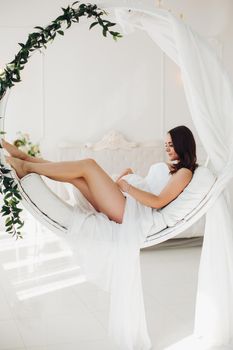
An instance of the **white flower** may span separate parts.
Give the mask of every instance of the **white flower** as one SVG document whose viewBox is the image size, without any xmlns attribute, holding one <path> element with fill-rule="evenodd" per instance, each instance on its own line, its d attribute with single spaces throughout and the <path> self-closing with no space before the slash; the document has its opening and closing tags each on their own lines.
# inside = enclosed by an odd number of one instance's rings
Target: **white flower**
<svg viewBox="0 0 233 350">
<path fill-rule="evenodd" d="M 35 153 L 38 153 L 39 152 L 39 148 L 38 145 L 34 145 L 31 147 L 31 151 Z"/>
<path fill-rule="evenodd" d="M 24 145 L 23 145 L 19 147 L 20 150 L 26 153 L 28 153 L 29 149 L 28 146 Z"/>
</svg>

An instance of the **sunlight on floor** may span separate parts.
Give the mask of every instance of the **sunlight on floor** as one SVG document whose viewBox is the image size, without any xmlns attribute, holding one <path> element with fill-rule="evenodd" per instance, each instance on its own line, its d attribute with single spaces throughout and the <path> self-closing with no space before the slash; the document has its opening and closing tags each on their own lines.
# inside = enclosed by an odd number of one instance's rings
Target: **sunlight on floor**
<svg viewBox="0 0 233 350">
<path fill-rule="evenodd" d="M 62 289 L 82 283 L 86 281 L 85 276 L 79 274 L 80 267 L 75 264 L 69 267 L 73 254 L 71 248 L 64 244 L 63 240 L 50 231 L 43 227 L 28 213 L 25 216 L 25 226 L 22 240 L 17 240 L 3 232 L 1 234 L 1 252 L 11 251 L 15 253 L 7 257 L 7 262 L 2 261 L 1 265 L 4 272 L 8 275 L 11 270 L 10 284 L 15 290 L 15 295 L 19 300 L 23 300 Z M 31 284 L 34 286 L 23 289 L 23 286 Z M 65 267 L 60 266 L 60 261 L 64 261 Z M 45 253 L 44 251 L 49 249 L 57 250 Z M 45 283 L 42 282 L 49 279 L 52 281 Z M 56 248 L 50 247 L 57 243 Z M 63 277 L 68 275 L 68 278 Z"/>
<path fill-rule="evenodd" d="M 44 274 L 40 276 L 37 276 L 33 278 L 29 278 L 21 281 L 11 283 L 14 285 L 16 285 L 30 282 L 37 281 L 40 279 L 41 279 L 54 276 L 57 275 L 61 275 L 61 274 L 73 271 L 80 269 L 80 267 L 78 266 L 75 267 L 66 269 L 64 269 L 56 272 Z"/>
<path fill-rule="evenodd" d="M 80 277 L 75 277 L 73 278 L 55 282 L 47 284 L 41 284 L 40 286 L 21 291 L 16 293 L 19 300 L 22 300 L 34 297 L 51 292 L 55 291 L 56 290 L 66 288 L 81 283 L 86 282 L 86 280 L 85 276 L 78 276 Z"/>
</svg>

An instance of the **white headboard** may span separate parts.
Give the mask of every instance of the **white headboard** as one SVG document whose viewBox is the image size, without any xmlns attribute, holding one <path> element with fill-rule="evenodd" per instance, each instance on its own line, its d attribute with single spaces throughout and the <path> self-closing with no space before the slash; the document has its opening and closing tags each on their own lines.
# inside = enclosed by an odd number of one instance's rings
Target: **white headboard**
<svg viewBox="0 0 233 350">
<path fill-rule="evenodd" d="M 59 153 L 58 157 L 60 161 L 67 160 L 71 160 L 89 158 L 95 159 L 100 166 L 109 174 L 119 174 L 126 168 L 130 167 L 137 173 L 142 176 L 146 175 L 151 164 L 164 160 L 164 153 L 162 149 L 162 142 L 146 143 L 140 143 L 130 142 L 124 139 L 124 137 L 119 133 L 115 131 L 112 131 L 104 136 L 103 139 L 95 143 L 78 144 L 74 145 L 66 143 L 61 144 L 59 148 Z"/>
<path fill-rule="evenodd" d="M 164 141 L 161 140 L 143 143 L 127 141 L 122 134 L 117 131 L 112 130 L 103 137 L 100 141 L 93 143 L 88 142 L 86 143 L 73 144 L 68 142 L 60 144 L 58 158 L 60 161 L 67 160 L 75 160 L 87 158 L 94 158 L 100 166 L 110 175 L 119 174 L 126 168 L 130 167 L 138 174 L 142 176 L 146 175 L 150 166 L 154 163 L 167 160 L 164 150 Z M 205 161 L 205 157 L 202 153 L 200 164 Z"/>
</svg>

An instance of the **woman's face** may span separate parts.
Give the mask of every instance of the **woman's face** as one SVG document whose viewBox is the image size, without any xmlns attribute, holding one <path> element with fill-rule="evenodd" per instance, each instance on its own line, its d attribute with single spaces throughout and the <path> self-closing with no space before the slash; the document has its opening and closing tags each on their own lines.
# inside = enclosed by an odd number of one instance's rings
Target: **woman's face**
<svg viewBox="0 0 233 350">
<path fill-rule="evenodd" d="M 175 151 L 173 145 L 172 139 L 170 134 L 168 133 L 167 133 L 165 141 L 165 150 L 167 154 L 170 161 L 179 160 L 179 157 Z"/>
</svg>

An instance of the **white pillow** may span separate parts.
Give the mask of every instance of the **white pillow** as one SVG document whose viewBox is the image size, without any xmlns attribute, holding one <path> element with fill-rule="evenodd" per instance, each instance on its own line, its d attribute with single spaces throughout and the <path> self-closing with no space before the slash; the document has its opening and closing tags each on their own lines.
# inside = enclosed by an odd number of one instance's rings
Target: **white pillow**
<svg viewBox="0 0 233 350">
<path fill-rule="evenodd" d="M 210 190 L 214 183 L 216 179 L 209 169 L 203 166 L 198 166 L 193 175 L 192 179 L 188 185 L 179 196 L 166 206 L 158 211 L 163 215 L 164 221 L 169 228 L 173 226 L 180 221 L 193 210 L 197 207 L 199 203 L 203 200 Z"/>
</svg>

